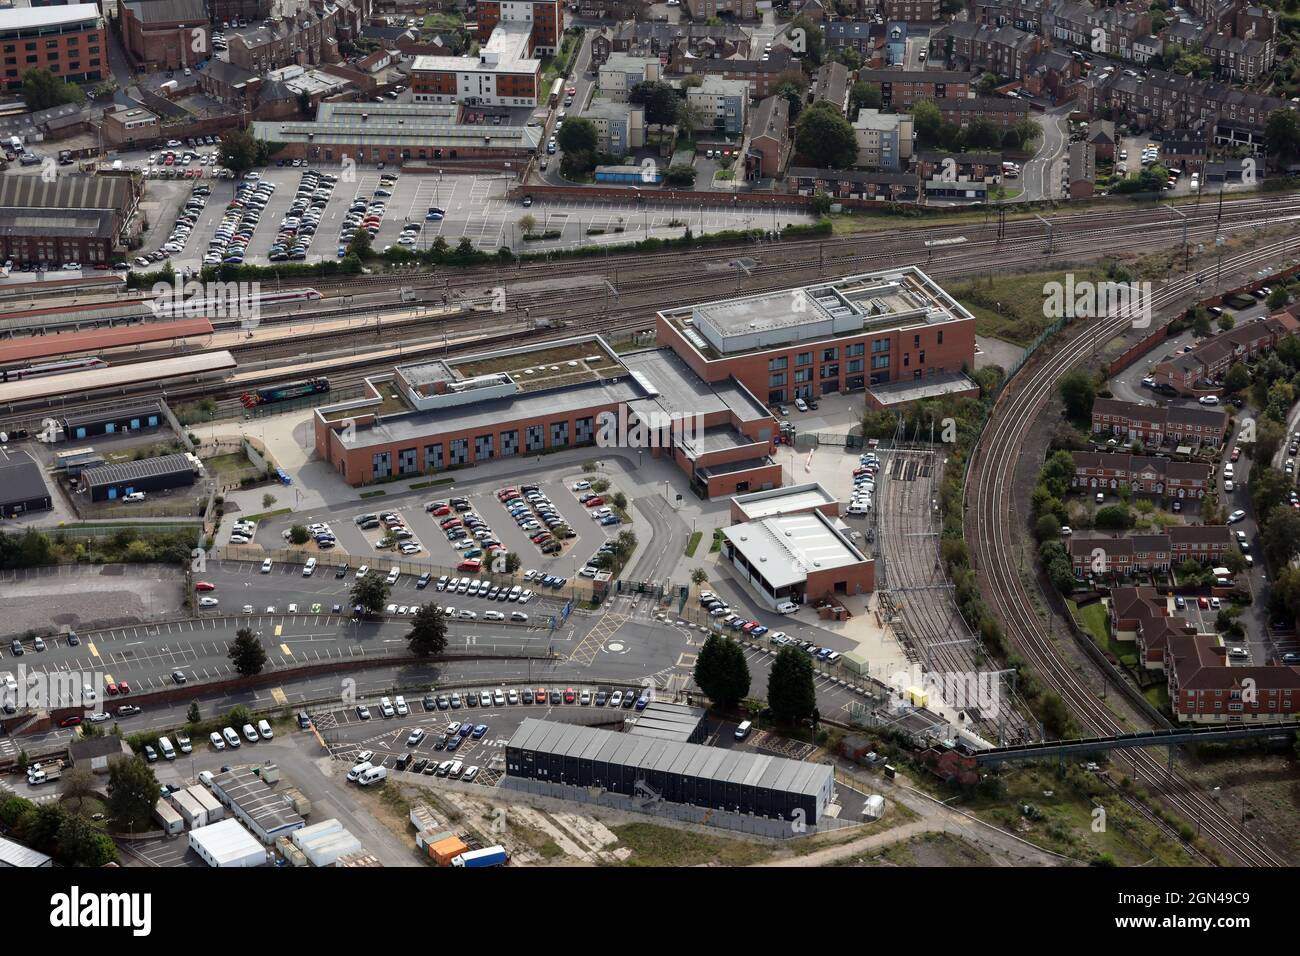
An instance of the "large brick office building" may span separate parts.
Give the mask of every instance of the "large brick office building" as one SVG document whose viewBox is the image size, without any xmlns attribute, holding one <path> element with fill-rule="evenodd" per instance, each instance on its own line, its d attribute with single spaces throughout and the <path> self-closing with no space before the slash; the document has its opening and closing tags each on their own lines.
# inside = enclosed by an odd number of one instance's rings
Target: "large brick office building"
<svg viewBox="0 0 1300 956">
<path fill-rule="evenodd" d="M 538 56 L 555 54 L 561 48 L 564 29 L 564 5 L 562 0 L 479 0 L 476 6 L 476 21 L 477 37 L 480 42 L 486 42 L 500 23 L 527 23 L 531 29 L 531 52 Z"/>
<path fill-rule="evenodd" d="M 108 55 L 103 19 L 96 4 L 74 4 L 65 6 L 22 7 L 0 10 L 0 53 L 4 61 L 4 87 L 11 90 L 21 88 L 23 75 L 31 69 L 46 70 L 67 81 L 77 83 L 98 82 L 108 75 Z"/>
</svg>

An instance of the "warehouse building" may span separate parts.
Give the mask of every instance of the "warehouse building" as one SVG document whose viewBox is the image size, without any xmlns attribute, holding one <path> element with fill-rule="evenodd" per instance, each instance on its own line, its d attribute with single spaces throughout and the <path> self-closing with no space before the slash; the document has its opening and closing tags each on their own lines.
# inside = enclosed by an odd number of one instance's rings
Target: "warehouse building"
<svg viewBox="0 0 1300 956">
<path fill-rule="evenodd" d="M 201 858 L 211 866 L 225 868 L 257 867 L 267 863 L 267 851 L 237 820 L 228 819 L 191 831 L 189 838 L 189 846 Z"/>
<path fill-rule="evenodd" d="M 48 510 L 52 507 L 52 500 L 41 468 L 26 451 L 11 452 L 0 448 L 0 517 L 11 518 L 33 511 Z"/>
<path fill-rule="evenodd" d="M 264 844 L 270 845 L 279 837 L 288 835 L 306 826 L 305 819 L 292 809 L 285 797 L 274 790 L 250 769 L 236 768 L 213 776 L 210 782 L 213 795 Z"/>
<path fill-rule="evenodd" d="M 99 435 L 134 433 L 147 428 L 158 428 L 165 423 L 158 403 L 144 403 L 112 410 L 105 410 L 64 417 L 61 422 L 66 440 L 79 440 Z"/>
<path fill-rule="evenodd" d="M 585 788 L 602 788 L 616 793 L 768 817 L 802 820 L 814 826 L 831 802 L 834 788 L 833 767 L 747 751 L 729 750 L 530 718 L 526 718 L 506 745 L 506 776 Z"/>
<path fill-rule="evenodd" d="M 124 234 L 142 193 L 142 178 L 134 176 L 102 176 L 63 172 L 48 182 L 40 174 L 0 176 L 0 254 L 18 264 L 59 264 L 72 261 L 88 264 L 110 263 L 117 257 L 115 251 L 125 247 Z"/>
<path fill-rule="evenodd" d="M 704 742 L 707 735 L 706 711 L 701 708 L 664 701 L 651 701 L 643 710 L 627 720 L 627 733 L 657 739 L 699 744 Z"/>
<path fill-rule="evenodd" d="M 874 591 L 874 560 L 863 554 L 850 540 L 840 526 L 842 522 L 815 509 L 796 514 L 780 514 L 723 528 L 722 553 L 744 580 L 748 581 L 754 594 L 772 609 L 784 601 L 806 602 L 819 600 L 829 595 L 860 595 Z"/>
<path fill-rule="evenodd" d="M 113 464 L 86 470 L 82 477 L 83 485 L 88 488 L 92 501 L 114 501 L 136 492 L 154 492 L 193 485 L 202 469 L 199 459 L 192 454 L 183 453 Z"/>
</svg>

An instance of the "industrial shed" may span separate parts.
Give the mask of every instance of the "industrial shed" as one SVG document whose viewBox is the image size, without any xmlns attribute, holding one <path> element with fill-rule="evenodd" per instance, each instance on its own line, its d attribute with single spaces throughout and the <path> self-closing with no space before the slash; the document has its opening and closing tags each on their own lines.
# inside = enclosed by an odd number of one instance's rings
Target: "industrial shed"
<svg viewBox="0 0 1300 956">
<path fill-rule="evenodd" d="M 506 744 L 506 775 L 584 788 L 597 787 L 628 796 L 660 797 L 667 801 L 762 816 L 801 820 L 814 826 L 830 802 L 833 794 L 833 767 L 745 751 L 731 750 L 527 718 Z"/>
<path fill-rule="evenodd" d="M 138 405 L 65 417 L 62 422 L 67 440 L 80 440 L 91 436 L 135 432 L 148 428 L 156 428 L 165 423 L 158 403 L 144 403 Z"/>
<path fill-rule="evenodd" d="M 224 805 L 229 807 L 234 817 L 243 823 L 265 844 L 271 845 L 279 837 L 286 836 L 306 826 L 304 818 L 293 810 L 284 795 L 276 792 L 256 774 L 247 769 L 237 768 L 215 775 L 211 781 L 212 794 Z"/>
<path fill-rule="evenodd" d="M 135 492 L 149 492 L 193 485 L 201 470 L 201 462 L 192 454 L 174 454 L 170 455 L 108 465 L 86 470 L 83 474 L 83 480 L 93 501 L 113 501 Z"/>
<path fill-rule="evenodd" d="M 216 823 L 193 830 L 189 834 L 189 845 L 209 866 L 229 868 L 264 866 L 267 861 L 267 851 L 235 819 L 227 819 Z"/>
<path fill-rule="evenodd" d="M 11 518 L 31 511 L 48 510 L 52 507 L 52 500 L 41 468 L 27 452 L 7 452 L 0 448 L 0 517 Z"/>
</svg>

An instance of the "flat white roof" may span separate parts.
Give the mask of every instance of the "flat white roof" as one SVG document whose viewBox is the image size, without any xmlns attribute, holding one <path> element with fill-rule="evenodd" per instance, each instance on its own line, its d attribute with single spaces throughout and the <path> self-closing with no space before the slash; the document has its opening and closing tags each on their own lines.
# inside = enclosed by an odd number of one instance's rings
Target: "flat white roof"
<svg viewBox="0 0 1300 956">
<path fill-rule="evenodd" d="M 216 823 L 194 829 L 190 832 L 189 839 L 191 844 L 199 844 L 211 858 L 220 862 L 241 860 L 258 855 L 265 857 L 265 848 L 235 818 L 228 818 Z"/>
<path fill-rule="evenodd" d="M 863 562 L 867 559 L 849 543 L 819 511 L 800 514 L 769 517 L 728 527 L 722 532 L 733 545 L 774 589 L 799 584 L 807 580 L 808 574 Z"/>
<path fill-rule="evenodd" d="M 75 4 L 64 6 L 52 6 L 17 8 L 0 10 L 0 31 L 30 29 L 100 18 L 99 6 L 93 4 Z"/>
<path fill-rule="evenodd" d="M 732 499 L 751 521 L 792 512 L 803 511 L 833 503 L 838 500 L 819 483 L 815 483 L 786 487 L 737 496 Z"/>
</svg>

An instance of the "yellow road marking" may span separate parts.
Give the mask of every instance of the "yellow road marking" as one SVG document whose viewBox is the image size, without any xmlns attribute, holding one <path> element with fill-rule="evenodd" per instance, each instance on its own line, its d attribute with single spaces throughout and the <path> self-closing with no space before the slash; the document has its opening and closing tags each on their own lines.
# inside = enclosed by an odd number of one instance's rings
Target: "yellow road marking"
<svg viewBox="0 0 1300 956">
<path fill-rule="evenodd" d="M 278 624 L 275 629 L 275 636 L 278 637 L 282 636 L 283 624 Z"/>
<path fill-rule="evenodd" d="M 99 651 L 96 646 L 93 642 L 88 642 L 87 646 L 92 656 L 96 657 L 100 657 Z"/>
<path fill-rule="evenodd" d="M 277 704 L 282 705 L 287 704 L 287 697 L 281 687 L 276 687 L 271 689 L 271 693 L 273 698 Z"/>
<path fill-rule="evenodd" d="M 288 645 L 281 643 L 280 648 L 282 654 L 292 656 L 292 652 Z"/>
</svg>

